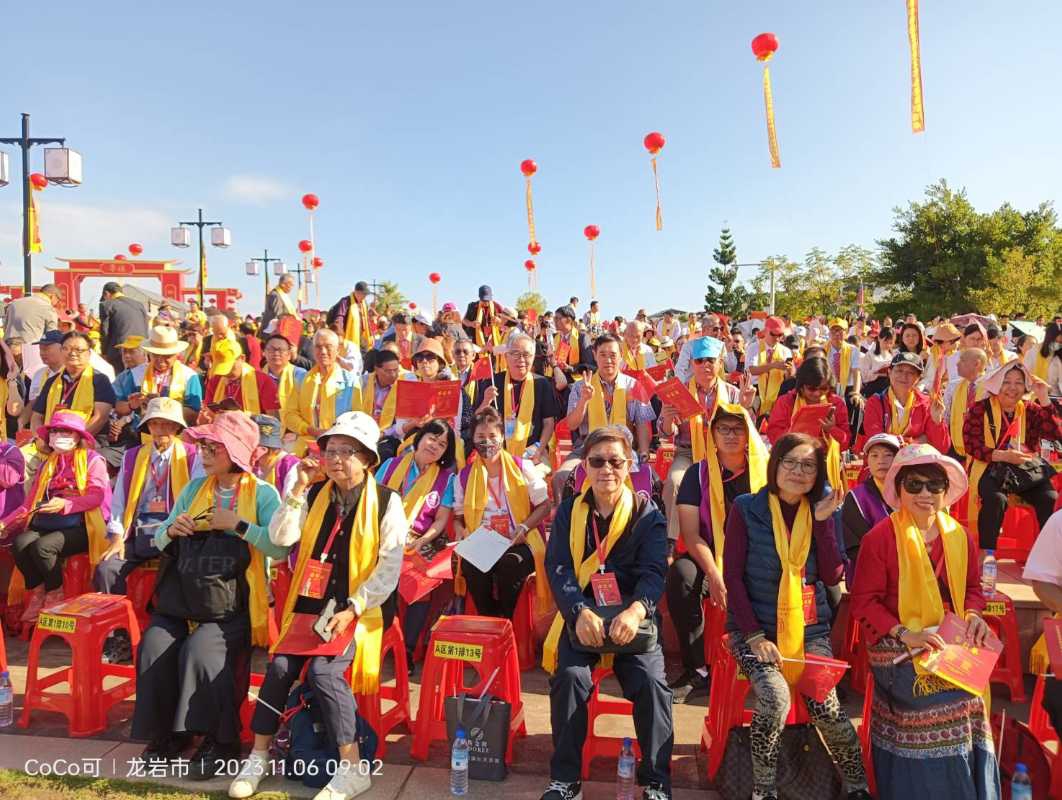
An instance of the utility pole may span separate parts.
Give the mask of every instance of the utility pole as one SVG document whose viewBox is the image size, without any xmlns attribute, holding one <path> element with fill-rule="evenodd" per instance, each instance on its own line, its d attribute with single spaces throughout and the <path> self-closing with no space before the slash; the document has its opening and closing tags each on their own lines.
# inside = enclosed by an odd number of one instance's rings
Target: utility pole
<svg viewBox="0 0 1062 800">
<path fill-rule="evenodd" d="M 16 138 L 0 138 L 0 143 L 19 146 L 21 150 L 22 172 L 23 204 L 22 215 L 23 221 L 24 292 L 28 296 L 32 291 L 32 272 L 31 231 L 29 210 L 32 204 L 30 183 L 29 154 L 31 148 L 37 145 L 54 144 L 65 145 L 65 138 L 30 138 L 29 133 L 29 126 L 30 114 L 22 113 L 21 135 Z"/>
</svg>

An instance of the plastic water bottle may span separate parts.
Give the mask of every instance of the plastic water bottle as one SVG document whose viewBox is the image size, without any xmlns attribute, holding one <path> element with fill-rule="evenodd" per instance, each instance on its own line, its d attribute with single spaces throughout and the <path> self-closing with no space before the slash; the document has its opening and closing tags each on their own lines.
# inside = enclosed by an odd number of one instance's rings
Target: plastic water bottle
<svg viewBox="0 0 1062 800">
<path fill-rule="evenodd" d="M 629 737 L 625 737 L 617 762 L 616 800 L 634 800 L 634 794 L 636 762 L 632 747 L 632 741 Z"/>
<path fill-rule="evenodd" d="M 986 598 L 993 598 L 996 592 L 997 574 L 997 564 L 993 550 L 987 550 L 985 559 L 983 563 L 981 580 L 983 593 Z"/>
<path fill-rule="evenodd" d="M 1015 770 L 1011 784 L 1011 800 L 1032 800 L 1033 794 L 1033 789 L 1031 779 L 1024 763 L 1016 763 Z"/>
<path fill-rule="evenodd" d="M 468 780 L 469 746 L 463 726 L 458 726 L 452 748 L 450 785 L 451 795 L 456 796 L 465 796 L 468 791 Z"/>
<path fill-rule="evenodd" d="M 0 728 L 12 726 L 13 721 L 13 689 L 9 674 L 6 670 L 0 673 Z"/>
</svg>

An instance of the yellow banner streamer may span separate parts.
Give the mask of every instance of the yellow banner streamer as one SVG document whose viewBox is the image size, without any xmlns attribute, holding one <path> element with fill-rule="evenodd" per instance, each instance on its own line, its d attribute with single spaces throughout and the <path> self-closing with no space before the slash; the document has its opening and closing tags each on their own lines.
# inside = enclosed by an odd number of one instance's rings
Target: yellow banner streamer
<svg viewBox="0 0 1062 800">
<path fill-rule="evenodd" d="M 923 89 L 920 50 L 920 40 L 918 10 L 918 0 L 907 0 L 907 25 L 910 50 L 911 80 L 911 118 L 912 132 L 917 133 L 924 132 L 925 126 L 923 100 Z"/>
<path fill-rule="evenodd" d="M 774 114 L 772 91 L 768 65 L 764 62 L 763 81 L 763 86 L 768 138 L 772 169 L 781 167 Z"/>
</svg>

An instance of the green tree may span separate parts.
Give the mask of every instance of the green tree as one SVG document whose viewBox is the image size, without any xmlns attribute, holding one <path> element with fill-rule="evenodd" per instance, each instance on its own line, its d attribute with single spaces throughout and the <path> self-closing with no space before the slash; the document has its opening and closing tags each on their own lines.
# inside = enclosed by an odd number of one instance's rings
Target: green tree
<svg viewBox="0 0 1062 800">
<path fill-rule="evenodd" d="M 540 293 L 532 291 L 528 291 L 518 297 L 516 301 L 516 307 L 517 311 L 521 311 L 534 309 L 539 316 L 546 310 L 547 303 L 545 298 Z"/>
<path fill-rule="evenodd" d="M 709 282 L 704 299 L 704 310 L 723 313 L 731 318 L 741 318 L 747 314 L 749 302 L 749 293 L 746 288 L 737 283 L 738 269 L 735 265 L 737 261 L 736 249 L 729 228 L 724 227 L 721 232 L 718 246 L 713 252 L 713 260 L 720 266 L 709 269 Z"/>
<path fill-rule="evenodd" d="M 408 302 L 406 296 L 401 292 L 396 283 L 389 281 L 384 281 L 379 284 L 379 290 L 376 294 L 374 306 L 378 314 L 385 316 L 389 316 L 395 313 Z"/>
</svg>

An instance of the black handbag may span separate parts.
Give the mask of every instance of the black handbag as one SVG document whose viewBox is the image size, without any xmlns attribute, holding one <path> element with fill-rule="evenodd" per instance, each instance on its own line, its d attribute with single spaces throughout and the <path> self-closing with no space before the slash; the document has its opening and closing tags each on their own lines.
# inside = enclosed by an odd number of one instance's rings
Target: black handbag
<svg viewBox="0 0 1062 800">
<path fill-rule="evenodd" d="M 812 724 L 786 726 L 780 739 L 776 786 L 779 800 L 835 800 L 844 797 L 841 775 Z M 722 764 L 716 778 L 716 788 L 725 800 L 746 800 L 752 795 L 753 785 L 750 729 L 745 725 L 730 730 Z"/>
<path fill-rule="evenodd" d="M 603 607 L 591 607 L 592 611 L 602 618 L 605 632 L 604 643 L 599 647 L 588 646 L 582 643 L 576 634 L 574 624 L 565 626 L 572 649 L 581 652 L 604 654 L 639 654 L 648 652 L 657 646 L 658 634 L 655 620 L 651 615 L 640 622 L 634 638 L 625 645 L 618 645 L 609 638 L 608 631 L 613 619 L 629 607 L 629 601 L 624 601 L 623 604 Z"/>
<path fill-rule="evenodd" d="M 452 748 L 458 724 L 464 728 L 469 744 L 469 778 L 476 780 L 503 781 L 507 776 L 507 766 L 505 761 L 511 718 L 511 706 L 508 702 L 496 699 L 487 693 L 480 699 L 467 700 L 465 693 L 446 698 L 444 703 L 448 740 Z"/>
<path fill-rule="evenodd" d="M 153 608 L 160 613 L 178 618 L 200 622 L 218 622 L 227 620 L 247 609 L 249 602 L 249 588 L 245 575 L 251 560 L 249 545 L 237 536 L 218 531 L 208 531 L 178 538 L 171 541 L 160 555 L 159 568 L 153 600 Z"/>
<path fill-rule="evenodd" d="M 1027 460 L 1020 465 L 995 462 L 988 467 L 988 475 L 1005 493 L 1022 495 L 1052 481 L 1055 473 L 1052 465 L 1040 456 Z M 990 407 L 987 410 L 987 421 L 993 436 L 997 436 L 997 424 Z M 997 449 L 1002 449 L 1010 442 L 1005 435 L 1002 441 L 997 442 Z"/>
<path fill-rule="evenodd" d="M 140 560 L 148 560 L 156 558 L 160 555 L 160 551 L 155 547 L 154 536 L 161 524 L 165 519 L 167 515 L 158 515 L 157 519 L 152 519 L 145 515 L 133 524 L 133 535 L 128 548 L 133 558 Z"/>
</svg>

